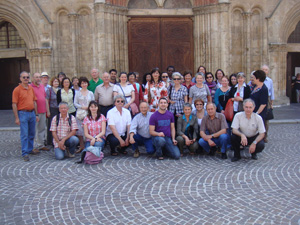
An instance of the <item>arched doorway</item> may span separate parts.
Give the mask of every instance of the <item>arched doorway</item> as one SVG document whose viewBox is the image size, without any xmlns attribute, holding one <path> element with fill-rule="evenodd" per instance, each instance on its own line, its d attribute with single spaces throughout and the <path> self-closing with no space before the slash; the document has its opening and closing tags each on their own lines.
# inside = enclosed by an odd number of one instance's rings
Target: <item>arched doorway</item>
<svg viewBox="0 0 300 225">
<path fill-rule="evenodd" d="M 18 30 L 10 23 L 6 21 L 0 21 L 0 77 L 2 86 L 0 90 L 0 109 L 11 109 L 12 105 L 12 92 L 14 88 L 18 85 L 19 81 L 19 75 L 21 71 L 29 71 L 29 62 L 26 58 L 26 46 L 25 42 L 22 37 L 20 37 Z"/>
<path fill-rule="evenodd" d="M 296 74 L 300 72 L 300 21 L 299 21 L 295 29 L 290 35 L 287 41 L 287 44 L 292 47 L 288 49 L 294 49 L 294 51 L 289 51 L 287 54 L 287 69 L 286 80 L 287 80 L 286 84 L 287 84 L 286 88 L 287 92 L 287 96 L 290 98 L 290 102 L 296 102 L 296 96 L 295 91 L 292 87 L 293 82 L 294 84 Z"/>
</svg>

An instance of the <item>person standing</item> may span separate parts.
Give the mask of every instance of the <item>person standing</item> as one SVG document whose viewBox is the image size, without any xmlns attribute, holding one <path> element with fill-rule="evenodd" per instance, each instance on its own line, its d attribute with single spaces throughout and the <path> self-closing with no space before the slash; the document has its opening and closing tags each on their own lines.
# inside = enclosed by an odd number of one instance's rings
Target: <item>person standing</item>
<svg viewBox="0 0 300 225">
<path fill-rule="evenodd" d="M 100 112 L 106 117 L 109 110 L 113 108 L 113 102 L 114 93 L 113 95 L 114 84 L 110 83 L 110 77 L 109 73 L 105 72 L 104 72 L 102 76 L 103 80 L 103 83 L 97 87 L 94 93 L 95 99 L 98 103 L 100 107 Z"/>
<path fill-rule="evenodd" d="M 167 111 L 168 103 L 168 99 L 163 97 L 159 99 L 158 103 L 159 109 L 150 117 L 149 124 L 149 130 L 152 137 L 152 142 L 156 150 L 156 155 L 159 161 L 164 159 L 163 154 L 163 147 L 166 151 L 166 152 L 171 158 L 178 159 L 180 158 L 180 151 L 177 145 L 177 141 L 175 138 L 176 131 L 175 130 L 174 120 L 174 116 L 171 112 Z"/>
<path fill-rule="evenodd" d="M 46 120 L 50 115 L 48 100 L 46 98 L 46 94 L 44 86 L 41 83 L 41 74 L 39 73 L 34 73 L 31 85 L 34 91 L 35 95 L 37 99 L 36 101 L 39 120 L 39 121 L 36 122 L 34 148 L 36 149 L 48 151 L 51 150 L 45 146 L 46 128 Z"/>
<path fill-rule="evenodd" d="M 110 79 L 110 83 L 114 84 L 118 83 L 117 80 L 117 70 L 116 69 L 112 69 L 110 70 L 109 71 Z"/>
<path fill-rule="evenodd" d="M 20 136 L 21 142 L 22 156 L 24 161 L 30 161 L 28 154 L 37 154 L 40 152 L 33 148 L 35 132 L 35 124 L 39 119 L 37 110 L 36 99 L 33 88 L 29 84 L 29 79 L 30 77 L 28 72 L 24 71 L 20 73 L 20 78 L 21 84 L 14 89 L 12 96 L 12 107 L 15 118 L 15 123 L 20 126 Z"/>
<path fill-rule="evenodd" d="M 47 72 L 42 72 L 41 75 L 41 84 L 44 86 L 45 90 L 46 93 L 47 89 L 51 88 L 52 87 L 48 84 L 49 78 L 49 76 Z"/>
<path fill-rule="evenodd" d="M 95 68 L 94 67 L 91 71 L 91 74 L 92 78 L 89 82 L 88 90 L 93 92 L 94 93 L 97 86 L 103 83 L 103 80 L 99 78 L 99 70 Z"/>
<path fill-rule="evenodd" d="M 274 93 L 273 82 L 269 75 L 269 72 L 270 70 L 268 65 L 263 65 L 261 69 L 266 73 L 266 78 L 264 82 L 268 89 L 268 101 L 267 110 L 273 109 L 273 104 L 274 98 L 275 100 Z M 265 144 L 266 143 L 268 143 L 267 137 L 268 137 L 269 124 L 269 120 L 264 120 L 264 123 L 266 131 L 264 139 Z"/>
</svg>

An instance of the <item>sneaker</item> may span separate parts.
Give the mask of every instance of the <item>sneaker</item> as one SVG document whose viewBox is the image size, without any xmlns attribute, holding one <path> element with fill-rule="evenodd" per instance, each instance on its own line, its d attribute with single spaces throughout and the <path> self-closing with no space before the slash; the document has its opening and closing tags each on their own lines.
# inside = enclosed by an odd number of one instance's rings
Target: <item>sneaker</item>
<svg viewBox="0 0 300 225">
<path fill-rule="evenodd" d="M 251 157 L 253 160 L 257 160 L 258 158 L 256 154 L 257 153 L 253 153 Z"/>
<path fill-rule="evenodd" d="M 41 152 L 37 149 L 33 149 L 29 154 L 35 155 L 40 153 Z"/>
<path fill-rule="evenodd" d="M 30 159 L 28 155 L 24 155 L 26 156 L 23 156 L 23 160 L 26 162 L 31 160 Z"/>
<path fill-rule="evenodd" d="M 64 150 L 66 151 L 66 153 L 67 157 L 72 158 L 76 157 L 74 156 L 76 155 L 71 153 L 70 154 L 69 149 Z"/>
<path fill-rule="evenodd" d="M 138 158 L 140 155 L 140 153 L 138 149 L 136 149 L 133 156 L 134 158 Z"/>
<path fill-rule="evenodd" d="M 223 159 L 227 159 L 227 154 L 226 153 L 222 153 L 221 159 L 222 158 Z"/>
</svg>

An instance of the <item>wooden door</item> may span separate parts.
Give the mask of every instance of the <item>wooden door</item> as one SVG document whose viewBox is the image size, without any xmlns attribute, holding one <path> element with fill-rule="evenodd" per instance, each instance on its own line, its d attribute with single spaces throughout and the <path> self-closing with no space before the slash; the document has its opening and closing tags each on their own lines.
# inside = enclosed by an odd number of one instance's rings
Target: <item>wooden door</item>
<svg viewBox="0 0 300 225">
<path fill-rule="evenodd" d="M 11 58 L 7 59 L 0 59 L 0 79 L 3 81 L 2 86 L 0 90 L 0 103 L 1 101 L 0 108 L 1 110 L 6 109 L 11 109 L 12 107 L 12 93 L 14 89 L 20 82 L 19 75 L 22 71 L 26 71 L 29 72 L 29 61 L 25 58 Z"/>
<path fill-rule="evenodd" d="M 193 24 L 191 18 L 132 18 L 128 23 L 129 51 L 129 71 L 136 71 L 140 73 L 140 81 L 142 81 L 143 74 L 150 72 L 152 68 L 159 67 L 161 71 L 166 71 L 167 66 L 171 65 L 175 66 L 176 70 L 182 73 L 186 70 L 193 70 L 194 66 L 193 61 Z"/>
</svg>

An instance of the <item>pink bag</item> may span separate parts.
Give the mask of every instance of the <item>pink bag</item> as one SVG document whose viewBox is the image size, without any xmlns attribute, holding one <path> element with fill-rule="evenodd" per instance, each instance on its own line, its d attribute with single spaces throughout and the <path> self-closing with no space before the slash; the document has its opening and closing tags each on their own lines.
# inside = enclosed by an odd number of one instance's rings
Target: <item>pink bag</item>
<svg viewBox="0 0 300 225">
<path fill-rule="evenodd" d="M 103 152 L 100 152 L 100 157 L 99 157 L 95 155 L 91 152 L 86 152 L 84 159 L 84 162 L 87 164 L 97 164 L 101 162 L 104 156 Z"/>
</svg>

